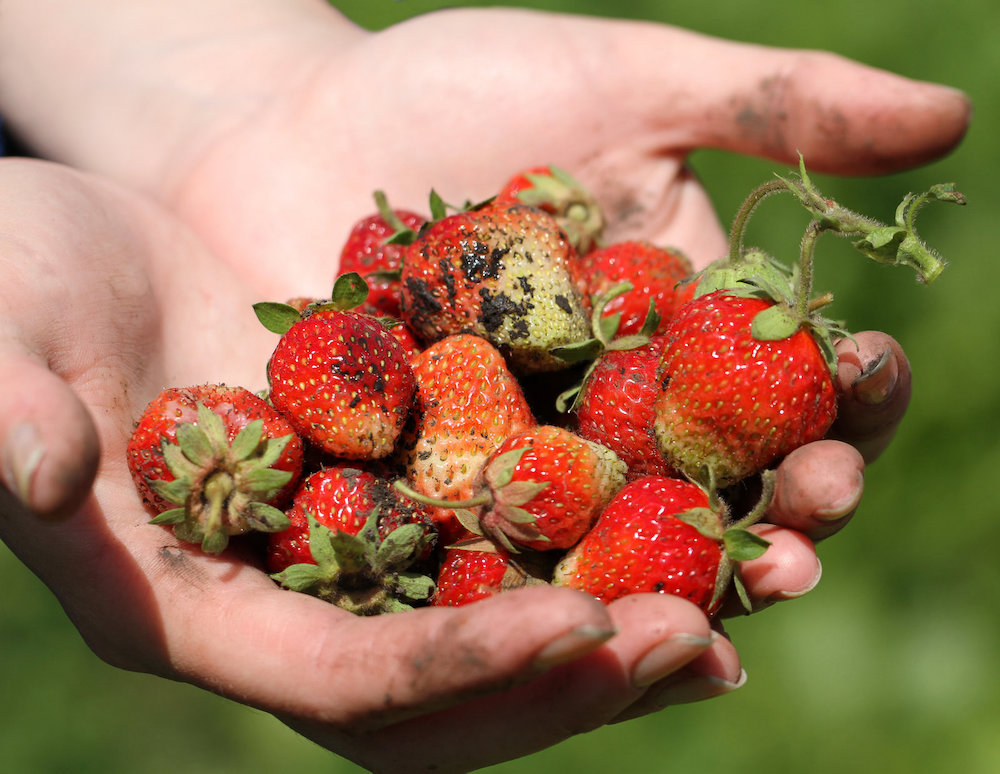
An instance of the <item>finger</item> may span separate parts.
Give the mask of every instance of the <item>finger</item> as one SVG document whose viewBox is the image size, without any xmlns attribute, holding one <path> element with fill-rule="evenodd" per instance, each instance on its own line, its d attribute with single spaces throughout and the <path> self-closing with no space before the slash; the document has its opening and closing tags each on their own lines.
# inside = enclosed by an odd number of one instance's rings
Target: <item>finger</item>
<svg viewBox="0 0 1000 774">
<path fill-rule="evenodd" d="M 0 478 L 4 487 L 23 505 L 42 517 L 55 518 L 67 515 L 80 505 L 90 488 L 97 471 L 100 450 L 97 433 L 89 412 L 68 385 L 49 370 L 44 363 L 13 341 L 0 342 Z"/>
<path fill-rule="evenodd" d="M 850 520 L 861 501 L 864 488 L 865 463 L 860 453 L 852 446 L 836 440 L 822 440 L 796 449 L 783 460 L 777 469 L 775 493 L 767 514 L 768 522 L 797 530 L 816 540 L 830 536 L 844 527 Z"/>
<path fill-rule="evenodd" d="M 615 723 L 622 722 L 656 712 L 671 706 L 705 700 L 729 693 L 745 685 L 747 675 L 741 664 L 739 656 L 731 641 L 722 635 L 721 631 L 708 649 L 681 668 L 649 687 L 643 696 L 609 722 Z"/>
<path fill-rule="evenodd" d="M 852 340 L 844 339 L 837 343 L 838 363 L 836 386 L 839 394 L 838 415 L 828 437 L 842 440 L 857 447 L 868 464 L 877 459 L 890 443 L 908 407 L 912 391 L 912 378 L 908 360 L 899 343 L 887 334 L 866 330 L 855 335 Z"/>
<path fill-rule="evenodd" d="M 825 52 L 783 49 L 724 41 L 674 29 L 647 26 L 624 30 L 614 45 L 624 65 L 619 74 L 611 68 L 608 77 L 632 77 L 630 93 L 641 95 L 646 105 L 636 105 L 637 115 L 648 114 L 651 105 L 661 110 L 659 129 L 678 146 L 718 148 L 794 164 L 801 152 L 810 168 L 824 172 L 844 174 L 879 174 L 912 167 L 942 156 L 958 144 L 967 130 L 972 110 L 968 98 L 959 91 L 936 84 L 915 81 Z M 672 99 L 650 100 L 648 94 L 670 95 Z M 689 68 L 690 61 L 699 61 L 699 68 Z"/>
<path fill-rule="evenodd" d="M 620 600 L 607 607 L 619 633 L 597 650 L 546 672 L 530 682 L 482 699 L 378 731 L 375 735 L 352 739 L 357 760 L 375 770 L 425 770 L 465 772 L 481 766 L 526 755 L 607 723 L 643 694 L 649 684 L 677 671 L 706 651 L 714 641 L 708 621 L 694 605 L 673 596 L 641 594 Z M 344 740 L 338 733 L 337 740 L 343 750 Z"/>
<path fill-rule="evenodd" d="M 168 632 L 167 649 L 176 653 L 174 667 L 184 679 L 201 684 L 222 685 L 231 697 L 272 711 L 368 732 L 408 718 L 502 689 L 530 679 L 564 661 L 591 652 L 615 633 L 605 607 L 585 594 L 545 587 L 500 596 L 461 608 L 427 608 L 401 614 L 360 618 L 306 595 L 276 590 L 268 579 L 258 592 L 242 591 L 232 599 L 219 598 L 188 613 L 191 621 L 177 619 L 177 630 Z"/>
</svg>

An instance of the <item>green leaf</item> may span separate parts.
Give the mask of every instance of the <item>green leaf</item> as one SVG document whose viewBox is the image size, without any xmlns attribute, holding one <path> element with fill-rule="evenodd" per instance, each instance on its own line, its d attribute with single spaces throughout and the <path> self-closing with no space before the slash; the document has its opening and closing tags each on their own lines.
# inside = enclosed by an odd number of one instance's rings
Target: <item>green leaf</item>
<svg viewBox="0 0 1000 774">
<path fill-rule="evenodd" d="M 443 219 L 447 216 L 447 205 L 436 191 L 432 189 L 429 195 L 429 205 L 431 220 L 436 221 Z"/>
<path fill-rule="evenodd" d="M 150 482 L 151 489 L 163 499 L 176 505 L 185 505 L 191 493 L 191 487 L 188 481 L 181 479 L 176 479 L 168 482 L 160 480 Z"/>
<path fill-rule="evenodd" d="M 291 433 L 284 436 L 273 438 L 268 438 L 264 444 L 264 448 L 260 456 L 257 460 L 257 464 L 263 467 L 269 467 L 275 464 L 279 459 L 294 436 L 295 434 Z"/>
<path fill-rule="evenodd" d="M 199 402 L 197 406 L 198 417 L 197 424 L 203 430 L 208 439 L 215 459 L 221 459 L 226 456 L 229 446 L 227 429 L 223 417 Z"/>
<path fill-rule="evenodd" d="M 179 424 L 176 433 L 177 443 L 186 458 L 195 465 L 202 469 L 209 467 L 215 460 L 219 459 L 215 452 L 214 446 L 208 435 L 203 428 L 196 424 L 190 423 Z"/>
<path fill-rule="evenodd" d="M 203 536 L 201 543 L 201 550 L 205 553 L 214 555 L 220 553 L 227 547 L 229 540 L 229 535 L 221 530 L 215 530 Z"/>
<path fill-rule="evenodd" d="M 269 576 L 287 589 L 298 592 L 306 592 L 317 585 L 330 580 L 330 573 L 319 566 L 307 563 L 292 564 L 283 570 Z"/>
<path fill-rule="evenodd" d="M 173 525 L 181 523 L 187 518 L 187 509 L 182 507 L 167 510 L 160 513 L 149 521 L 148 524 L 165 525 Z"/>
<path fill-rule="evenodd" d="M 309 525 L 309 543 L 310 553 L 315 563 L 331 572 L 335 571 L 339 566 L 337 555 L 332 544 L 332 531 L 327 527 L 319 523 L 311 513 L 306 513 Z"/>
<path fill-rule="evenodd" d="M 161 450 L 167 467 L 176 479 L 190 482 L 200 477 L 204 469 L 214 463 L 214 459 L 209 459 L 203 464 L 197 464 L 189 459 L 179 445 L 165 442 Z"/>
<path fill-rule="evenodd" d="M 243 475 L 241 483 L 264 499 L 268 499 L 267 493 L 275 493 L 287 484 L 292 478 L 292 472 L 273 468 L 254 468 Z"/>
<path fill-rule="evenodd" d="M 777 341 L 789 338 L 799 330 L 802 324 L 801 318 L 790 309 L 780 304 L 776 304 L 765 309 L 758 313 L 754 318 L 751 325 L 751 336 L 760 341 Z"/>
<path fill-rule="evenodd" d="M 365 541 L 356 536 L 340 531 L 331 531 L 329 542 L 336 556 L 336 560 L 342 572 L 350 574 L 360 573 L 371 567 L 372 563 Z"/>
<path fill-rule="evenodd" d="M 501 454 L 491 460 L 484 472 L 484 477 L 492 489 L 497 490 L 509 484 L 517 466 L 524 454 L 530 449 L 530 444 Z"/>
<path fill-rule="evenodd" d="M 353 309 L 361 305 L 367 299 L 369 292 L 368 284 L 358 272 L 345 272 L 336 278 L 329 303 L 332 308 L 340 311 Z"/>
<path fill-rule="evenodd" d="M 284 512 L 266 503 L 254 501 L 250 503 L 246 509 L 245 516 L 252 524 L 256 530 L 264 532 L 278 532 L 288 528 L 290 524 L 290 520 Z"/>
<path fill-rule="evenodd" d="M 496 499 L 506 506 L 521 506 L 530 502 L 541 492 L 550 486 L 552 482 L 548 481 L 534 481 L 526 480 L 507 483 L 496 495 Z"/>
<path fill-rule="evenodd" d="M 419 524 L 405 524 L 395 529 L 380 542 L 375 554 L 374 569 L 381 571 L 396 571 L 403 570 L 411 564 L 416 556 L 420 554 L 425 546 L 425 540 L 426 528 Z"/>
<path fill-rule="evenodd" d="M 758 558 L 763 555 L 770 543 L 765 539 L 748 530 L 732 528 L 725 531 L 722 537 L 726 555 L 736 562 L 747 561 Z"/>
<path fill-rule="evenodd" d="M 401 572 L 394 579 L 394 584 L 397 589 L 397 594 L 411 600 L 420 602 L 430 599 L 435 589 L 435 583 L 433 579 L 425 575 L 408 572 Z"/>
<path fill-rule="evenodd" d="M 723 534 L 719 516 L 715 511 L 710 508 L 701 507 L 699 508 L 693 508 L 676 515 L 676 518 L 694 527 L 702 534 L 709 538 L 718 540 L 722 538 Z"/>
<path fill-rule="evenodd" d="M 285 334 L 294 324 L 302 319 L 300 311 L 285 303 L 264 301 L 253 304 L 253 309 L 260 323 L 268 330 L 279 335 Z"/>
<path fill-rule="evenodd" d="M 599 340 L 592 338 L 570 344 L 555 347 L 550 350 L 550 354 L 567 363 L 573 363 L 593 360 L 603 352 L 604 346 Z"/>
<path fill-rule="evenodd" d="M 230 456 L 237 460 L 243 460 L 253 455 L 262 442 L 264 424 L 262 418 L 251 421 L 237 433 L 230 446 Z"/>
</svg>

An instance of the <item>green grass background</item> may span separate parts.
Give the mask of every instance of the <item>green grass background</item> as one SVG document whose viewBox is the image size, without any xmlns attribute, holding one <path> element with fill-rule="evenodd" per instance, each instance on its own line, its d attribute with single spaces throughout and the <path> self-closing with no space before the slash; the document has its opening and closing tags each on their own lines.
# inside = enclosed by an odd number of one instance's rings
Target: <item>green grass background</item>
<svg viewBox="0 0 1000 774">
<path fill-rule="evenodd" d="M 906 276 L 852 258 L 824 260 L 817 282 L 842 297 L 833 312 L 860 327 L 888 330 L 901 340 L 914 363 L 916 386 L 912 408 L 890 452 L 870 470 L 863 509 L 844 533 L 820 547 L 825 579 L 810 596 L 729 625 L 751 678 L 742 690 L 721 699 L 666 710 L 659 715 L 593 732 L 526 759 L 490 768 L 499 774 L 560 771 L 636 773 L 750 771 L 875 774 L 1000 771 L 1000 578 L 996 555 L 998 514 L 990 483 L 1000 464 L 997 441 L 999 304 L 991 297 L 1000 284 L 997 248 L 1000 199 L 994 177 L 1000 151 L 996 77 L 1000 52 L 992 34 L 1000 9 L 992 0 L 961 0 L 945 5 L 886 0 L 847 0 L 834 4 L 720 0 L 705 4 L 550 0 L 509 5 L 658 20 L 729 38 L 783 46 L 827 49 L 898 73 L 957 86 L 973 96 L 978 114 L 966 141 L 952 156 L 922 169 L 867 181 L 816 178 L 826 192 L 872 215 L 887 218 L 903 193 L 954 180 L 970 201 L 964 210 L 939 204 L 923 212 L 922 235 L 952 260 L 948 270 L 932 288 L 919 287 Z M 111 669 L 91 655 L 46 589 L 0 546 L 0 755 L 6 771 L 22 774 L 170 774 L 361 771 L 291 733 L 268 715 L 227 702 L 186 686 Z M 748 190 L 783 167 L 715 152 L 699 152 L 693 159 L 726 220 Z M 374 28 L 445 5 L 487 5 L 406 0 L 360 0 L 335 4 L 360 23 Z M 798 239 L 780 228 L 756 235 L 757 241 Z M 820 249 L 836 255 L 841 243 L 823 242 Z"/>
</svg>

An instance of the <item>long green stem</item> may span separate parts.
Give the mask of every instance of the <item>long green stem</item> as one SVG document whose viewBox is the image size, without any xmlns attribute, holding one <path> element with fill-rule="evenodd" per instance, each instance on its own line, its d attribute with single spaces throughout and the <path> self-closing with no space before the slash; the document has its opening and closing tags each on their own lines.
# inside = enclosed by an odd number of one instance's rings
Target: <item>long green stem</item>
<svg viewBox="0 0 1000 774">
<path fill-rule="evenodd" d="M 751 216 L 756 208 L 767 198 L 776 193 L 789 190 L 786 183 L 780 179 L 763 184 L 750 193 L 743 202 L 735 217 L 731 228 L 729 241 L 730 249 L 729 260 L 731 265 L 739 263 L 743 254 L 745 231 Z"/>
</svg>

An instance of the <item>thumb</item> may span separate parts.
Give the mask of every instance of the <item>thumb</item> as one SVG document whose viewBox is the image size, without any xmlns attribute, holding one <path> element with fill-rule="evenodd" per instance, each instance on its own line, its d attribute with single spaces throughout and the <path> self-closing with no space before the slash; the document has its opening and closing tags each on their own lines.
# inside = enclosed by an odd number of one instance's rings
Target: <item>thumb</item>
<svg viewBox="0 0 1000 774">
<path fill-rule="evenodd" d="M 50 371 L 41 360 L 12 341 L 0 342 L 0 478 L 4 487 L 23 505 L 42 516 L 56 518 L 67 515 L 79 505 L 89 490 L 97 471 L 99 456 L 98 436 L 89 412 L 66 382 Z"/>
</svg>

